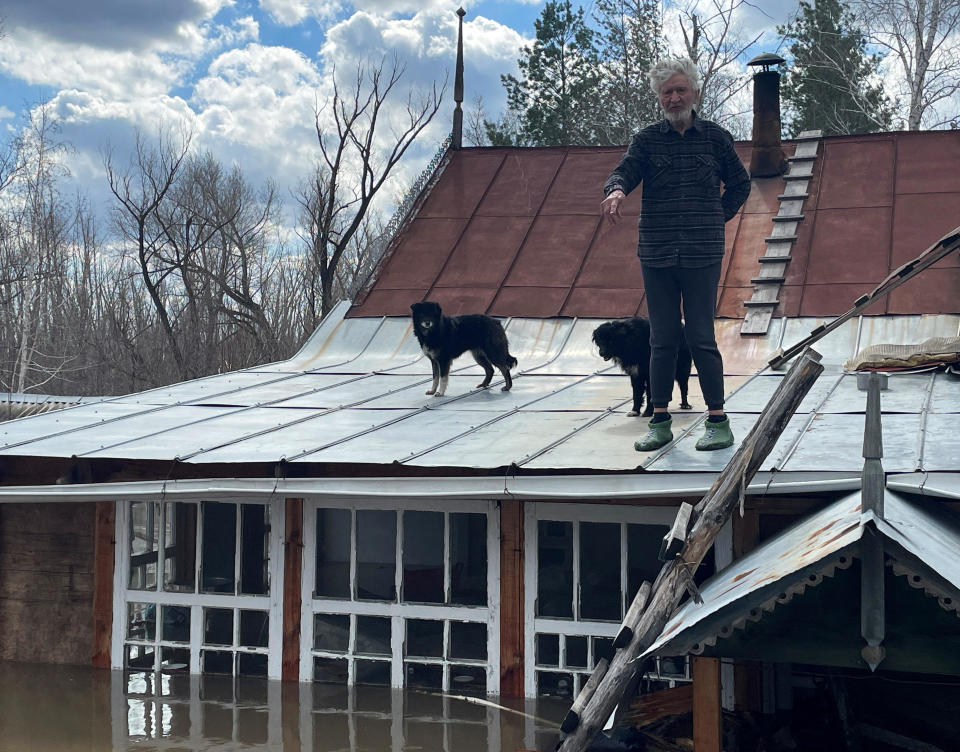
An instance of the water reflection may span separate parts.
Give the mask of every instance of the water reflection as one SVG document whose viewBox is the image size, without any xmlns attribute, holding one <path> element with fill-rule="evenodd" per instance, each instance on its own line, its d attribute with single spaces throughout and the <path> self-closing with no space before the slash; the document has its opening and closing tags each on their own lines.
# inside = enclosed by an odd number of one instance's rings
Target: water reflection
<svg viewBox="0 0 960 752">
<path fill-rule="evenodd" d="M 343 688 L 335 685 L 283 683 L 261 679 L 140 672 L 100 671 L 82 667 L 62 667 L 0 662 L 0 751 L 71 752 L 75 750 L 199 750 L 207 752 L 245 748 L 313 752 L 516 752 L 521 749 L 550 750 L 557 744 L 556 725 L 569 707 L 564 701 L 502 701 L 507 710 L 492 706 L 499 698 L 470 699 L 377 687 Z"/>
</svg>

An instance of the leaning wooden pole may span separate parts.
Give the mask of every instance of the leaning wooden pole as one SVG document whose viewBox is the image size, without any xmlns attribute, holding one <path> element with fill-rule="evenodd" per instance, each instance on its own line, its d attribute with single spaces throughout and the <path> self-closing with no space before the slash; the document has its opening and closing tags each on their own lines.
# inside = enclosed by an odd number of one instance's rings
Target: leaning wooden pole
<svg viewBox="0 0 960 752">
<path fill-rule="evenodd" d="M 652 588 L 652 594 L 628 644 L 616 652 L 588 704 L 578 712 L 579 723 L 557 746 L 558 752 L 581 752 L 586 750 L 620 701 L 625 700 L 624 693 L 636 671 L 641 669 L 640 657 L 654 642 L 675 610 L 695 571 L 742 497 L 751 480 L 775 444 L 802 400 L 823 370 L 818 353 L 808 348 L 794 363 L 761 413 L 757 421 L 711 488 L 693 510 L 690 527 L 683 546 L 675 558 L 664 564 Z"/>
</svg>

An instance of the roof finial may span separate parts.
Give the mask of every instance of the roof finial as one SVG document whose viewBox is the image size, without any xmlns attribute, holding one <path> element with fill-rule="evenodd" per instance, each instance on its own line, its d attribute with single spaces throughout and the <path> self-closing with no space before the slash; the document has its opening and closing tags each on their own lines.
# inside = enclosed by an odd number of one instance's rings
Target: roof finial
<svg viewBox="0 0 960 752">
<path fill-rule="evenodd" d="M 462 146 L 462 132 L 463 114 L 461 105 L 463 101 L 464 84 L 463 77 L 464 72 L 463 53 L 463 19 L 466 12 L 461 6 L 456 12 L 459 17 L 459 26 L 454 91 L 455 108 L 453 122 L 452 147 L 459 150 Z"/>
</svg>

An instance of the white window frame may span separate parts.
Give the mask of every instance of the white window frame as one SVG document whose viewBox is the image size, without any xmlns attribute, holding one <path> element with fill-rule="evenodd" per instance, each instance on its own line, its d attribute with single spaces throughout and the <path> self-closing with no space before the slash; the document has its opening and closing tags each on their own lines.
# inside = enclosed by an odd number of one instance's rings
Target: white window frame
<svg viewBox="0 0 960 752">
<path fill-rule="evenodd" d="M 285 517 L 283 499 L 268 494 L 258 497 L 210 499 L 201 497 L 148 497 L 114 502 L 116 510 L 113 621 L 111 644 L 111 666 L 115 669 L 126 670 L 126 645 L 131 644 L 153 644 L 158 648 L 165 647 L 188 648 L 190 652 L 189 674 L 202 674 L 201 651 L 205 649 L 267 655 L 267 678 L 280 680 L 282 657 L 283 530 Z M 200 578 L 202 535 L 202 506 L 204 502 L 234 504 L 238 506 L 245 504 L 267 505 L 269 526 L 269 573 L 270 591 L 268 595 L 236 595 L 196 592 L 167 592 L 163 590 L 163 556 L 158 556 L 156 589 L 129 589 L 130 565 L 130 527 L 131 507 L 133 503 L 160 504 L 160 526 L 157 550 L 162 553 L 165 545 L 163 520 L 164 504 L 169 502 L 194 503 L 198 506 L 196 582 Z M 127 640 L 128 607 L 129 602 L 157 603 L 157 625 L 163 605 L 190 606 L 190 643 L 169 643 L 160 639 L 161 631 L 158 626 L 153 640 Z M 234 646 L 205 646 L 203 642 L 203 608 L 234 609 Z M 268 648 L 245 648 L 238 645 L 239 610 L 268 611 L 269 635 Z M 237 558 L 240 554 L 241 514 L 237 513 Z"/>
<path fill-rule="evenodd" d="M 677 508 L 670 506 L 652 506 L 542 502 L 527 502 L 525 506 L 524 608 L 525 618 L 525 654 L 524 693 L 529 698 L 536 698 L 536 633 L 561 634 L 564 638 L 580 636 L 614 638 L 622 624 L 605 621 L 583 620 L 576 618 L 576 603 L 580 578 L 579 524 L 573 525 L 574 618 L 566 619 L 537 616 L 539 521 L 546 520 L 577 523 L 582 522 L 620 523 L 621 556 L 621 592 L 626 594 L 628 589 L 626 560 L 627 542 L 627 527 L 629 523 L 665 526 L 665 533 L 676 517 Z M 556 668 L 555 672 L 569 672 L 575 676 L 572 697 L 576 697 L 581 685 L 581 674 L 589 675 L 592 670 L 592 648 L 588 648 L 588 665 L 587 670 Z M 564 651 L 561 643 L 561 665 Z"/>
<path fill-rule="evenodd" d="M 301 610 L 300 682 L 313 682 L 313 657 L 347 659 L 349 672 L 348 685 L 354 684 L 356 657 L 366 660 L 366 656 L 353 656 L 352 645 L 348 654 L 314 650 L 314 613 L 351 615 L 351 634 L 355 633 L 355 617 L 359 614 L 391 618 L 391 687 L 404 687 L 404 620 L 411 619 L 444 620 L 444 648 L 449 644 L 449 621 L 468 621 L 484 623 L 487 629 L 486 694 L 499 694 L 500 663 L 499 630 L 500 538 L 499 505 L 497 501 L 433 500 L 404 499 L 398 500 L 345 498 L 341 499 L 307 499 L 304 504 Z M 404 539 L 401 511 L 415 511 L 486 514 L 487 523 L 487 606 L 408 604 L 399 600 L 402 589 Z M 355 596 L 356 566 L 356 544 L 351 540 L 351 599 L 314 598 L 317 544 L 316 535 L 317 510 L 321 508 L 348 509 L 351 513 L 351 536 L 356 537 L 356 511 L 377 510 L 397 512 L 397 532 L 395 558 L 395 587 L 398 600 L 393 602 L 357 600 Z M 411 662 L 423 664 L 443 664 L 443 686 L 450 686 L 450 664 L 468 664 L 472 661 L 444 658 L 411 658 Z M 444 516 L 444 558 L 449 557 L 449 515 Z M 445 566 L 445 591 L 448 584 L 449 567 Z"/>
</svg>

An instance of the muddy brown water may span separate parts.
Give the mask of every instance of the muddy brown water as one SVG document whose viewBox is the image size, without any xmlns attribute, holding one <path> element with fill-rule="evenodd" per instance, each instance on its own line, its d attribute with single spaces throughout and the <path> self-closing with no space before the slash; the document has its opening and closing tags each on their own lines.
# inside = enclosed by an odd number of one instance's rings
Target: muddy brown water
<svg viewBox="0 0 960 752">
<path fill-rule="evenodd" d="M 516 752 L 523 749 L 552 751 L 558 738 L 557 725 L 569 707 L 569 701 L 450 697 L 409 690 L 288 683 L 256 679 L 97 670 L 93 668 L 0 662 L 0 752 L 97 752 L 104 750 L 224 751 L 249 749 L 318 752 Z"/>
</svg>

